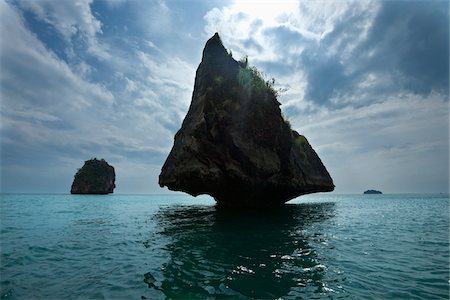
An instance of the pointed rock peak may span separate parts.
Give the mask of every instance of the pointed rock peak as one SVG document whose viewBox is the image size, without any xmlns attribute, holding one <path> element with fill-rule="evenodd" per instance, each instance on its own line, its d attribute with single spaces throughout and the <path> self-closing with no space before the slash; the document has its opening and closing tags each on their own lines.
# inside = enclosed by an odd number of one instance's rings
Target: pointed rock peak
<svg viewBox="0 0 450 300">
<path fill-rule="evenodd" d="M 253 69 L 242 66 L 229 55 L 217 33 L 206 42 L 202 61 L 197 69 L 191 105 L 180 129 L 175 136 L 173 147 L 164 164 L 159 179 L 160 187 L 167 186 L 170 190 L 183 191 L 195 196 L 202 194 L 210 194 L 220 206 L 238 207 L 258 207 L 278 206 L 298 196 L 316 192 L 332 191 L 334 187 L 332 179 L 319 157 L 305 137 L 294 131 L 284 119 L 275 96 L 269 84 Z"/>
<path fill-rule="evenodd" d="M 216 32 L 207 42 L 203 51 L 203 60 L 206 59 L 213 57 L 219 57 L 224 55 L 228 56 L 229 55 L 222 42 L 220 37 L 218 33 Z"/>
<path fill-rule="evenodd" d="M 210 41 L 214 41 L 218 42 L 217 41 L 221 43 L 222 44 L 220 37 L 217 31 L 209 40 Z"/>
</svg>

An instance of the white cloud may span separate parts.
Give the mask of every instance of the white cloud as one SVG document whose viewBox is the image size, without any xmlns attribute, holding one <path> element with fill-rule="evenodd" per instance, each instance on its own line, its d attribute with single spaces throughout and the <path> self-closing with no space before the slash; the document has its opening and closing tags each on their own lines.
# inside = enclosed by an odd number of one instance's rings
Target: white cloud
<svg viewBox="0 0 450 300">
<path fill-rule="evenodd" d="M 6 105 L 34 105 L 41 104 L 43 109 L 50 109 L 51 111 L 74 110 L 99 103 L 103 105 L 110 105 L 114 100 L 112 94 L 100 85 L 87 82 L 73 72 L 65 62 L 60 60 L 41 43 L 36 37 L 27 30 L 20 16 L 7 3 L 1 2 L 1 12 L 2 25 L 1 30 L 2 38 L 8 43 L 2 43 L 1 59 L 2 63 L 2 69 L 1 78 L 3 86 L 3 100 Z"/>
<path fill-rule="evenodd" d="M 1 128 L 3 149 L 8 157 L 8 164 L 1 167 L 11 175 L 9 184 L 19 180 L 24 173 L 34 174 L 43 167 L 61 177 L 69 171 L 68 177 L 60 185 L 67 186 L 75 171 L 85 159 L 95 156 L 105 158 L 116 166 L 121 192 L 140 191 L 158 191 L 157 178 L 161 166 L 173 142 L 173 136 L 187 112 L 191 98 L 196 68 L 203 44 L 197 44 L 200 38 L 179 39 L 193 34 L 175 26 L 177 17 L 189 18 L 189 13 L 168 7 L 174 3 L 159 1 L 134 1 L 125 4 L 121 1 L 107 1 L 108 8 L 103 12 L 126 10 L 133 22 L 109 24 L 110 19 L 104 17 L 105 27 L 129 28 L 126 34 L 117 32 L 106 37 L 91 1 L 43 1 L 22 1 L 10 4 L 0 0 L 2 84 Z M 448 109 L 439 93 L 425 97 L 391 89 L 399 77 L 388 70 L 367 71 L 355 79 L 350 77 L 360 69 L 353 55 L 358 44 L 366 38 L 380 2 L 268 2 L 239 2 L 209 11 L 205 16 L 203 42 L 218 30 L 226 47 L 232 50 L 235 58 L 248 53 L 250 62 L 271 77 L 275 77 L 279 86 L 289 88 L 280 99 L 283 109 L 294 126 L 308 138 L 334 177 L 339 191 L 359 192 L 369 182 L 383 181 L 384 186 L 392 187 L 395 176 L 404 176 L 419 187 L 432 186 L 431 179 L 446 172 L 436 161 L 448 161 Z M 343 65 L 343 75 L 350 78 L 351 87 L 332 93 L 325 104 L 313 101 L 307 91 L 312 82 L 311 73 L 316 63 L 337 61 Z M 24 8 L 58 33 L 54 40 L 65 41 L 67 49 L 54 49 L 40 29 L 26 27 Z M 420 177 L 413 168 L 420 168 L 427 178 L 428 184 L 418 182 Z M 329 78 L 326 68 L 316 76 L 320 79 Z M 41 180 L 51 181 L 53 176 L 49 175 Z"/>
<path fill-rule="evenodd" d="M 1 36 L 9 43 L 2 43 L 1 57 L 2 69 L 1 75 L 2 95 L 2 131 L 12 133 L 17 136 L 17 141 L 9 140 L 17 144 L 26 140 L 29 145 L 46 144 L 76 144 L 79 139 L 91 137 L 95 134 L 91 126 L 99 121 L 100 117 L 109 115 L 115 101 L 114 96 L 103 85 L 88 82 L 71 70 L 69 66 L 50 51 L 31 33 L 27 30 L 19 14 L 10 6 L 4 2 L 0 2 Z M 74 128 L 83 129 L 75 135 Z M 99 131 L 102 126 L 96 126 Z"/>
<path fill-rule="evenodd" d="M 169 57 L 165 56 L 159 57 L 155 57 L 143 52 L 138 52 L 138 56 L 140 61 L 146 70 L 147 78 L 147 84 L 151 84 L 152 88 L 157 89 L 158 94 L 167 96 L 170 103 L 166 103 L 165 105 L 170 104 L 181 110 L 185 111 L 189 105 L 195 77 L 195 67 L 188 63 L 177 57 Z"/>
<path fill-rule="evenodd" d="M 256 5 L 250 1 L 232 3 L 221 9 L 213 9 L 205 15 L 205 33 L 211 35 L 218 30 L 226 47 L 232 49 L 234 56 L 249 54 L 249 61 L 271 77 L 275 77 L 280 87 L 286 87 L 287 91 L 281 95 L 282 108 L 295 128 L 307 137 L 322 159 L 334 178 L 338 192 L 360 192 L 374 184 L 391 191 L 419 192 L 448 185 L 448 136 L 448 99 L 442 94 L 432 93 L 428 96 L 413 94 L 401 88 L 403 76 L 392 68 L 370 69 L 369 53 L 357 53 L 358 47 L 367 41 L 370 32 L 382 5 L 380 1 L 322 1 L 290 2 L 285 6 L 266 2 Z M 407 181 L 416 183 L 412 191 L 407 189 L 413 186 Z M 258 43 L 259 48 L 251 46 Z"/>
<path fill-rule="evenodd" d="M 310 112 L 291 118 L 291 122 L 296 129 L 307 137 L 322 159 L 335 180 L 336 192 L 360 192 L 374 184 L 389 191 L 402 192 L 408 192 L 433 191 L 445 185 L 445 176 L 448 165 L 448 103 L 442 95 L 432 94 L 425 99 L 417 95 L 411 94 L 397 94 L 383 101 L 358 108 L 347 107 L 337 110 L 331 110 L 323 108 L 314 113 Z M 407 182 L 416 182 L 414 186 Z"/>
<path fill-rule="evenodd" d="M 164 0 L 157 0 L 153 1 L 135 1 L 133 4 L 136 16 L 136 20 L 142 28 L 147 35 L 150 36 L 165 34 L 173 30 L 172 15 L 171 11 Z"/>
<path fill-rule="evenodd" d="M 100 21 L 93 16 L 90 6 L 94 0 L 55 1 L 53 0 L 43 0 L 37 1 L 25 0 L 21 0 L 20 5 L 25 9 L 29 10 L 35 14 L 38 18 L 54 27 L 56 31 L 60 33 L 67 43 L 71 43 L 74 38 L 78 35 L 86 42 L 88 53 L 100 59 L 110 59 L 107 45 L 99 42 L 97 35 L 102 34 L 102 25 Z"/>
<path fill-rule="evenodd" d="M 17 107 L 15 108 L 11 108 L 8 111 L 9 116 L 16 118 L 35 119 L 33 120 L 52 122 L 61 120 L 60 118 L 52 114 L 46 112 L 40 111 L 33 111 L 21 108 L 21 109 Z"/>
<path fill-rule="evenodd" d="M 2 37 L 10 42 L 2 44 L 1 58 L 2 64 L 2 130 L 4 137 L 3 143 L 17 145 L 25 141 L 29 147 L 40 147 L 69 148 L 89 157 L 101 154 L 112 156 L 129 151 L 147 153 L 150 159 L 153 153 L 167 153 L 173 143 L 173 134 L 187 110 L 192 90 L 195 68 L 178 58 L 154 57 L 144 53 L 126 52 L 129 62 L 127 67 L 116 72 L 113 85 L 123 84 L 124 88 L 111 92 L 103 84 L 90 82 L 86 79 L 93 69 L 86 62 L 82 61 L 71 69 L 67 63 L 61 60 L 43 45 L 41 41 L 25 27 L 24 23 L 17 11 L 2 1 L 1 17 L 2 23 Z M 120 61 L 125 61 L 125 57 L 115 57 Z M 128 56 L 136 54 L 134 61 Z M 9 138 L 10 134 L 14 134 L 16 138 Z M 120 63 L 111 67 L 121 67 Z"/>
<path fill-rule="evenodd" d="M 126 0 L 104 0 L 108 6 L 109 7 L 115 9 L 119 8 L 128 1 Z"/>
<path fill-rule="evenodd" d="M 352 12 L 352 14 L 360 14 L 366 10 L 373 14 L 375 11 L 373 1 L 295 1 L 283 1 L 279 2 L 269 1 L 262 1 L 257 4 L 252 1 L 237 1 L 232 4 L 221 9 L 215 8 L 208 12 L 204 18 L 206 22 L 205 29 L 206 34 L 210 36 L 217 31 L 221 34 L 222 38 L 232 45 L 236 44 L 239 45 L 239 41 L 254 38 L 263 46 L 264 51 L 268 51 L 275 46 L 270 41 L 265 35 L 266 31 L 282 26 L 301 35 L 305 39 L 319 42 L 332 32 L 338 22 L 342 22 L 342 18 Z M 364 25 L 364 29 L 367 30 L 367 26 L 370 21 L 370 17 Z"/>
<path fill-rule="evenodd" d="M 288 87 L 288 92 L 280 99 L 289 105 L 301 102 L 307 95 L 308 84 L 307 67 L 311 66 L 315 61 L 323 62 L 334 55 L 341 59 L 340 63 L 345 65 L 344 71 L 352 71 L 351 66 L 352 52 L 366 37 L 372 21 L 378 10 L 378 2 L 370 1 L 286 1 L 280 2 L 264 1 L 256 5 L 251 1 L 238 1 L 221 9 L 214 8 L 205 15 L 205 32 L 209 36 L 218 31 L 225 45 L 233 51 L 234 56 L 239 58 L 245 54 L 249 56 L 249 63 L 255 65 L 270 77 L 275 76 L 280 87 Z M 352 21 L 351 32 L 341 26 L 348 21 Z M 339 32 L 339 36 L 331 37 L 335 32 Z"/>
<path fill-rule="evenodd" d="M 92 15 L 90 7 L 92 0 L 60 1 L 47 0 L 33 1 L 22 0 L 20 2 L 22 7 L 29 9 L 41 19 L 51 25 L 68 40 L 74 35 L 80 33 L 93 38 L 97 33 L 101 33 L 101 23 Z"/>
</svg>

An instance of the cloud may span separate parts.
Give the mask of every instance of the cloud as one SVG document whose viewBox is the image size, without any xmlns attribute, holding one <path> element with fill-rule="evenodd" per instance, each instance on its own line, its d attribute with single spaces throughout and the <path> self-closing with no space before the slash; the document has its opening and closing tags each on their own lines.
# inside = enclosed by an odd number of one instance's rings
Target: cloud
<svg viewBox="0 0 450 300">
<path fill-rule="evenodd" d="M 58 192 L 64 192 L 72 178 L 71 172 L 79 168 L 84 160 L 95 156 L 105 158 L 114 165 L 162 165 L 173 142 L 173 135 L 178 129 L 189 105 L 196 68 L 179 57 L 158 50 L 158 45 L 130 48 L 126 35 L 120 47 L 109 50 L 115 61 L 97 62 L 94 67 L 84 59 L 87 48 L 73 48 L 74 59 L 67 61 L 55 54 L 49 46 L 41 40 L 42 36 L 31 31 L 27 26 L 27 21 L 20 7 L 1 2 L 2 38 L 10 42 L 1 44 L 2 121 L 1 125 L 2 143 L 2 169 L 10 178 L 4 181 L 4 186 L 14 189 L 21 175 L 31 180 L 37 169 L 43 169 L 56 174 L 69 170 L 69 176 L 55 180 L 61 188 Z M 133 174 L 125 174 L 132 169 L 128 167 L 120 173 L 122 177 L 143 177 L 139 182 L 157 180 L 154 170 L 144 172 L 142 168 L 137 168 Z M 73 11 L 74 16 L 80 15 L 87 8 L 83 5 L 75 7 L 80 11 Z M 45 178 L 41 176 L 35 180 L 42 183 L 41 191 L 45 192 L 50 185 L 40 182 Z M 52 15 L 52 9 L 46 8 L 42 16 Z M 85 16 L 85 20 L 92 20 L 94 16 Z M 67 40 L 67 45 L 71 45 L 74 40 Z M 52 19 L 53 25 L 58 26 L 58 22 Z M 47 165 L 51 161 L 60 163 Z M 46 5 L 44 1 L 38 7 Z M 40 185 L 36 183 L 30 189 Z"/>
<path fill-rule="evenodd" d="M 447 1 L 437 1 L 432 3 L 421 1 L 410 1 L 407 6 L 398 1 L 383 1 L 379 13 L 375 19 L 367 38 L 355 51 L 362 53 L 362 59 L 367 60 L 362 64 L 376 71 L 383 69 L 392 69 L 398 71 L 400 76 L 403 76 L 402 87 L 415 93 L 428 94 L 434 90 L 448 95 L 449 66 L 449 18 Z"/>
<path fill-rule="evenodd" d="M 85 160 L 94 156 L 106 159 L 116 167 L 119 182 L 117 192 L 159 192 L 157 177 L 191 101 L 196 66 L 201 60 L 201 51 L 207 39 L 217 31 L 237 59 L 248 53 L 250 63 L 277 80 L 277 87 L 289 88 L 281 97 L 282 109 L 296 129 L 306 135 L 334 177 L 340 192 L 359 192 L 369 182 L 380 182 L 393 191 L 407 191 L 409 181 L 419 190 L 442 190 L 448 177 L 448 86 L 447 82 L 448 48 L 448 6 L 447 2 L 419 2 L 343 1 L 310 2 L 286 1 L 279 3 L 263 2 L 256 6 L 250 2 L 194 1 L 188 8 L 183 2 L 161 1 L 23 1 L 0 2 L 1 42 L 1 133 L 3 185 L 7 191 L 50 191 L 67 192 L 75 171 Z"/>
<path fill-rule="evenodd" d="M 430 192 L 439 190 L 444 191 L 448 189 L 448 153 L 449 149 L 448 140 L 448 103 L 445 96 L 437 94 L 431 94 L 424 99 L 420 95 L 408 93 L 395 95 L 383 101 L 356 108 L 348 107 L 332 110 L 324 108 L 313 112 L 302 113 L 290 118 L 293 127 L 306 136 L 312 145 L 320 155 L 335 181 L 337 192 L 359 192 L 368 188 L 372 184 L 378 185 L 387 191 Z M 415 182 L 414 186 L 409 184 Z"/>
<path fill-rule="evenodd" d="M 212 10 L 205 15 L 206 24 L 205 29 L 208 33 L 219 31 L 225 43 L 239 56 L 249 54 L 250 63 L 260 67 L 271 76 L 278 76 L 280 84 L 289 87 L 303 87 L 299 93 L 306 97 L 306 101 L 314 101 L 319 104 L 324 104 L 333 96 L 334 92 L 343 81 L 346 70 L 340 55 L 332 52 L 330 43 L 326 40 L 334 30 L 350 16 L 359 20 L 360 25 L 355 26 L 356 22 L 352 22 L 352 27 L 361 29 L 347 39 L 347 44 L 352 44 L 359 39 L 354 35 L 366 33 L 371 14 L 364 11 L 373 11 L 374 4 L 370 2 L 329 2 L 325 3 L 289 1 L 282 5 L 266 2 L 260 6 L 256 7 L 249 2 L 236 3 L 220 10 L 216 9 Z M 307 80 L 307 86 L 288 78 L 303 78 Z M 321 82 L 325 77 L 328 82 Z"/>
<path fill-rule="evenodd" d="M 127 0 L 104 0 L 107 5 L 111 8 L 116 9 L 120 8 L 121 6 L 127 2 Z"/>
<path fill-rule="evenodd" d="M 210 34 L 218 30 L 224 42 L 239 55 L 248 54 L 250 63 L 255 65 L 270 77 L 275 76 L 279 86 L 289 90 L 280 97 L 283 110 L 295 128 L 307 136 L 335 179 L 338 192 L 359 192 L 368 188 L 367 184 L 376 183 L 387 190 L 416 192 L 448 189 L 448 2 L 356 1 L 333 1 L 329 2 L 299 2 L 285 9 L 281 6 L 275 12 L 263 6 L 248 10 L 235 3 L 221 9 L 211 10 L 205 17 L 205 31 Z"/>
<path fill-rule="evenodd" d="M 1 59 L 2 63 L 2 74 L 1 72 L 3 104 L 10 109 L 16 111 L 24 111 L 31 108 L 42 110 L 46 113 L 61 112 L 74 112 L 84 108 L 98 105 L 111 106 L 114 101 L 113 95 L 101 85 L 87 82 L 71 70 L 68 65 L 45 47 L 37 38 L 26 29 L 23 20 L 13 8 L 2 2 L 1 16 L 2 20 L 2 38 L 9 43 L 2 43 Z"/>
<path fill-rule="evenodd" d="M 28 170 L 31 175 L 38 169 L 44 169 L 50 172 L 61 155 L 86 155 L 83 149 L 89 145 L 106 143 L 108 126 L 101 123 L 107 121 L 115 103 L 115 97 L 103 85 L 86 81 L 71 69 L 67 63 L 59 59 L 53 52 L 49 51 L 40 40 L 25 27 L 24 21 L 16 9 L 2 1 L 0 4 L 1 34 L 3 41 L 0 56 L 2 66 L 1 79 L 2 92 L 1 123 L 2 147 L 2 172 L 7 172 L 8 181 L 19 178 L 23 170 Z M 45 179 L 43 175 L 34 179 L 40 182 Z"/>
<path fill-rule="evenodd" d="M 410 2 L 406 5 L 398 1 L 382 1 L 372 18 L 368 18 L 366 13 L 355 14 L 350 10 L 345 16 L 323 40 L 321 48 L 309 49 L 313 53 L 327 53 L 325 49 L 332 49 L 331 55 L 319 55 L 314 63 L 308 56 L 303 56 L 303 65 L 308 77 L 308 88 L 306 94 L 307 99 L 321 104 L 354 105 L 376 101 L 373 96 L 382 97 L 392 92 L 409 91 L 426 96 L 434 91 L 448 95 L 448 41 L 448 3 L 442 2 L 429 3 L 425 2 Z M 356 102 L 347 100 L 354 94 L 358 95 L 363 92 L 361 88 L 370 77 L 373 94 L 364 99 L 359 98 Z M 389 78 L 390 84 L 384 79 Z"/>
<path fill-rule="evenodd" d="M 21 0 L 19 3 L 20 7 L 31 12 L 36 15 L 38 19 L 52 26 L 63 37 L 66 42 L 75 44 L 79 41 L 83 41 L 87 46 L 87 52 L 92 55 L 100 59 L 109 59 L 110 55 L 108 52 L 107 46 L 99 41 L 97 35 L 102 35 L 102 25 L 100 21 L 93 16 L 90 6 L 94 0 L 59 1 L 49 0 L 32 1 L 28 0 Z"/>
<path fill-rule="evenodd" d="M 314 55 L 310 57 L 304 54 L 302 64 L 310 66 L 307 71 L 307 77 L 308 87 L 305 95 L 307 99 L 315 102 L 316 104 L 323 105 L 328 103 L 338 90 L 346 90 L 349 84 L 345 75 L 345 67 L 341 61 L 335 57 L 319 56 Z"/>
<path fill-rule="evenodd" d="M 316 105 L 336 106 L 355 105 L 367 105 L 376 100 L 374 96 L 380 96 L 379 91 L 384 89 L 387 94 L 404 90 L 427 95 L 433 91 L 448 94 L 448 2 L 438 1 L 434 3 L 413 1 L 406 4 L 400 1 L 341 1 L 337 2 L 289 2 L 289 6 L 280 6 L 275 9 L 268 4 L 256 7 L 247 2 L 243 4 L 236 3 L 222 9 L 213 9 L 205 15 L 206 32 L 220 31 L 226 44 L 240 55 L 247 52 L 251 62 L 277 75 L 289 73 L 288 77 L 281 75 L 281 84 L 289 86 L 300 85 L 287 78 L 296 73 L 301 73 L 295 77 L 305 78 L 307 84 L 301 93 L 306 101 L 312 102 Z M 369 80 L 372 90 L 377 90 L 376 94 L 368 94 L 366 89 L 361 89 Z M 354 95 L 364 93 L 366 98 L 355 99 Z"/>
</svg>

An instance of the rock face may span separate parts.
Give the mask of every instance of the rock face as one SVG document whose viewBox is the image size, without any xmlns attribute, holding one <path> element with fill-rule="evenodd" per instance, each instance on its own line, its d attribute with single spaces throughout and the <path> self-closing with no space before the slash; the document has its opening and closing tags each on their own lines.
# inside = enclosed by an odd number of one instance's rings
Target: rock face
<svg viewBox="0 0 450 300">
<path fill-rule="evenodd" d="M 113 167 L 107 163 L 104 159 L 98 160 L 95 158 L 86 161 L 81 169 L 79 169 L 75 175 L 73 183 L 71 189 L 71 194 L 106 194 L 113 193 L 115 186 L 115 172 Z"/>
<path fill-rule="evenodd" d="M 273 86 L 262 78 L 256 69 L 247 67 L 247 62 L 237 62 L 225 49 L 217 33 L 206 42 L 201 63 L 197 69 L 191 105 L 180 130 L 176 133 L 173 147 L 164 164 L 158 181 L 161 187 L 167 186 L 170 190 L 181 191 L 194 195 L 209 194 L 222 206 L 247 206 L 251 207 L 280 205 L 300 195 L 318 192 L 332 191 L 334 187 L 332 179 L 318 156 L 305 137 L 290 128 L 289 124 L 283 119 Z"/>
</svg>

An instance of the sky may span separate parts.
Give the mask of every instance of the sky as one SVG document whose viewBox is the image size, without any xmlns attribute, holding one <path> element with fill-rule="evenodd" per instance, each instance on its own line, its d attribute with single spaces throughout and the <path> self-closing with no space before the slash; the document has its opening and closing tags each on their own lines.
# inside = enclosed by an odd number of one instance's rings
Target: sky
<svg viewBox="0 0 450 300">
<path fill-rule="evenodd" d="M 158 186 L 158 176 L 190 104 L 195 76 L 205 42 L 216 32 L 237 60 L 248 54 L 249 63 L 276 80 L 276 87 L 287 90 L 279 97 L 283 113 L 298 132 L 306 136 L 333 178 L 336 193 L 359 193 L 372 188 L 388 193 L 412 193 L 449 192 L 449 1 L 225 1 L 53 0 L 0 0 L 1 185 L 1 192 L 69 193 L 75 171 L 92 157 L 103 158 L 116 168 L 116 193 L 170 193 Z"/>
</svg>

